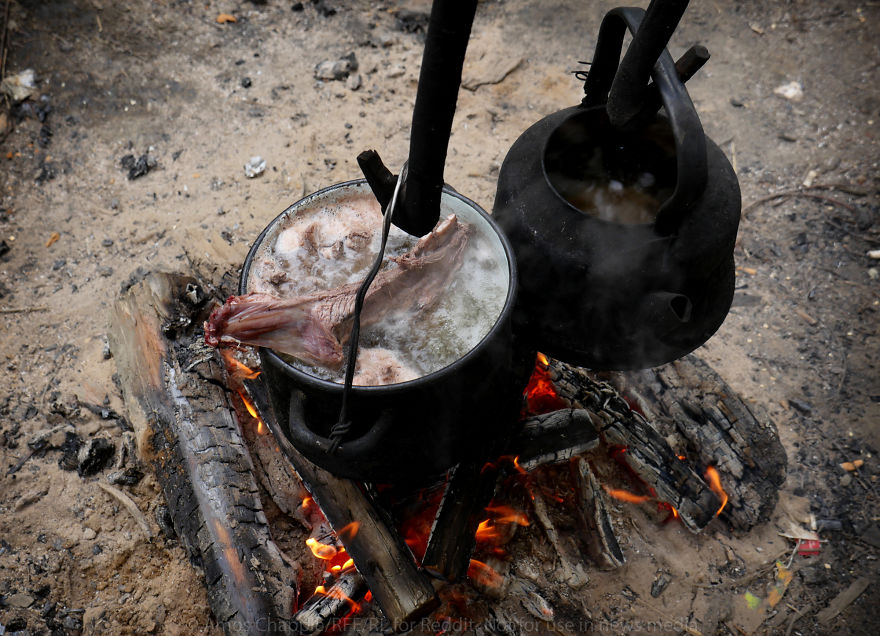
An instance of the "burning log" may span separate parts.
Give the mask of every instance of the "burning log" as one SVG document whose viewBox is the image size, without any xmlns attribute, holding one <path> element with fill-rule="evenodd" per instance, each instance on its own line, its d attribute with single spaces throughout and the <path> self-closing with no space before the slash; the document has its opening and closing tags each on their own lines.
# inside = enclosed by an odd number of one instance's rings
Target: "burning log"
<svg viewBox="0 0 880 636">
<path fill-rule="evenodd" d="M 474 548 L 477 527 L 484 516 L 484 510 L 494 495 L 501 472 L 497 463 L 491 462 L 485 465 L 463 464 L 456 467 L 453 471 L 434 521 L 423 563 L 424 568 L 451 582 L 461 579 L 467 571 Z M 551 413 L 535 416 L 524 421 L 517 435 L 510 440 L 503 452 L 497 454 L 514 459 L 520 470 L 530 470 L 540 465 L 560 462 L 595 448 L 600 443 L 589 413 L 578 409 L 562 409 Z"/>
<path fill-rule="evenodd" d="M 577 502 L 575 507 L 583 538 L 587 545 L 589 555 L 595 564 L 602 569 L 615 569 L 625 564 L 625 558 L 615 535 L 608 510 L 605 494 L 586 460 L 582 457 L 575 457 L 570 464 L 571 473 L 575 483 Z"/>
<path fill-rule="evenodd" d="M 774 425 L 765 415 L 756 416 L 755 407 L 748 407 L 712 368 L 696 356 L 691 355 L 661 367 L 612 377 L 611 382 L 625 395 L 637 401 L 641 409 L 665 437 L 679 439 L 677 452 L 696 464 L 717 469 L 730 501 L 721 514 L 736 528 L 746 530 L 769 517 L 778 499 L 778 489 L 785 480 L 787 459 Z"/>
<path fill-rule="evenodd" d="M 476 542 L 476 532 L 480 522 L 484 517 L 484 510 L 494 495 L 497 487 L 499 472 L 496 465 L 479 466 L 473 462 L 456 466 L 453 470 L 435 518 L 422 564 L 427 570 L 448 581 L 457 581 L 466 574 Z"/>
<path fill-rule="evenodd" d="M 269 405 L 269 400 L 263 384 L 247 379 L 244 384 L 268 428 L 321 509 L 331 526 L 335 529 L 378 604 L 395 631 L 433 610 L 438 604 L 433 586 L 428 579 L 418 568 L 409 549 L 392 527 L 384 512 L 379 509 L 354 481 L 337 477 L 315 465 L 297 451 L 282 433 Z M 356 532 L 344 533 L 339 531 L 346 527 L 357 527 Z"/>
<path fill-rule="evenodd" d="M 585 370 L 551 360 L 548 371 L 560 394 L 575 406 L 593 411 L 600 422 L 599 431 L 605 443 L 615 449 L 629 468 L 653 489 L 656 498 L 671 505 L 686 527 L 693 532 L 699 532 L 712 520 L 721 507 L 721 501 L 709 486 L 686 462 L 682 461 L 656 429 L 643 417 L 631 409 L 624 399 L 608 384 L 594 380 Z"/>
<path fill-rule="evenodd" d="M 563 545 L 558 532 L 548 513 L 546 502 L 540 488 L 535 488 L 530 495 L 534 512 L 550 543 L 556 551 L 560 566 L 556 573 L 560 582 L 574 589 L 581 588 L 589 582 L 589 578 L 582 564 L 573 564 L 568 552 Z"/>
<path fill-rule="evenodd" d="M 199 373 L 186 372 L 195 342 L 191 328 L 205 297 L 198 282 L 188 277 L 170 274 L 152 274 L 122 295 L 113 308 L 109 337 L 130 419 L 137 435 L 139 456 L 152 465 L 169 507 L 174 526 L 191 560 L 202 565 L 212 610 L 228 635 L 278 633 L 289 619 L 294 593 L 290 581 L 295 579 L 272 540 L 253 475 L 252 463 L 220 382 L 223 368 L 212 358 L 201 362 Z M 216 383 L 203 381 L 202 377 L 212 378 Z"/>
<path fill-rule="evenodd" d="M 296 614 L 292 623 L 292 632 L 305 636 L 310 636 L 324 633 L 329 628 L 349 614 L 357 607 L 357 602 L 367 590 L 366 581 L 356 570 L 351 570 L 340 575 L 331 588 L 323 592 L 314 594 L 311 600 Z"/>
</svg>

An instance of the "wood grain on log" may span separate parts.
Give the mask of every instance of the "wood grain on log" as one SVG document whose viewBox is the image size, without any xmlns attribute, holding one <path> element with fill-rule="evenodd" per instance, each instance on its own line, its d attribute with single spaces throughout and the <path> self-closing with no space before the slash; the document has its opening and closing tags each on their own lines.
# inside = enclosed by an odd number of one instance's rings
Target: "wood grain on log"
<svg viewBox="0 0 880 636">
<path fill-rule="evenodd" d="M 282 450 L 341 540 L 367 584 L 374 598 L 395 631 L 399 630 L 433 610 L 438 604 L 433 586 L 426 576 L 419 570 L 409 549 L 393 528 L 387 515 L 375 505 L 354 481 L 337 477 L 315 465 L 296 450 L 283 434 L 269 405 L 269 400 L 262 382 L 246 380 L 244 385 Z M 352 527 L 357 523 L 357 532 L 340 532 L 344 527 Z"/>
<path fill-rule="evenodd" d="M 719 471 L 722 484 L 730 500 L 721 515 L 737 529 L 746 530 L 769 518 L 778 500 L 778 490 L 786 478 L 787 459 L 774 424 L 757 406 L 749 407 L 709 365 L 694 355 L 690 355 L 659 368 L 612 376 L 609 381 L 624 394 L 635 399 L 653 425 L 665 438 L 678 440 L 676 452 L 682 454 L 701 471 L 711 465 Z"/>
<path fill-rule="evenodd" d="M 296 574 L 286 566 L 271 538 L 253 475 L 253 466 L 223 389 L 200 376 L 221 380 L 222 368 L 214 361 L 206 361 L 197 373 L 186 371 L 189 345 L 197 340 L 191 336 L 194 314 L 205 297 L 197 280 L 173 274 L 151 274 L 124 294 L 113 307 L 109 336 L 120 384 L 131 422 L 137 435 L 139 455 L 153 467 L 169 507 L 174 526 L 191 559 L 204 570 L 212 610 L 228 635 L 283 633 L 289 618 L 295 591 L 290 584 Z"/>
<path fill-rule="evenodd" d="M 587 546 L 590 558 L 600 569 L 615 569 L 625 564 L 625 558 L 617 540 L 612 525 L 605 494 L 585 458 L 576 456 L 570 463 L 571 472 L 575 486 L 577 501 L 575 508 L 583 539 Z"/>
<path fill-rule="evenodd" d="M 331 587 L 324 594 L 315 594 L 312 598 L 294 617 L 292 632 L 304 636 L 311 636 L 323 633 L 352 610 L 352 606 L 360 600 L 367 591 L 367 586 L 365 580 L 357 571 L 352 569 L 340 575 Z"/>
</svg>

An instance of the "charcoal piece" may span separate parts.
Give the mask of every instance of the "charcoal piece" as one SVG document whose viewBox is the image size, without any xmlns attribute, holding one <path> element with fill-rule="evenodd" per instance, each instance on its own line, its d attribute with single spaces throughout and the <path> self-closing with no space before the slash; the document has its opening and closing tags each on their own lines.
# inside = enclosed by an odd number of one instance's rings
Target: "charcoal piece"
<svg viewBox="0 0 880 636">
<path fill-rule="evenodd" d="M 659 572 L 652 584 L 650 593 L 653 598 L 658 598 L 665 590 L 671 581 L 670 576 L 664 572 Z"/>
<path fill-rule="evenodd" d="M 65 435 L 65 439 L 60 448 L 62 452 L 58 462 L 59 467 L 68 471 L 76 470 L 79 464 L 78 457 L 79 451 L 83 441 L 73 432 L 69 431 Z"/>
<path fill-rule="evenodd" d="M 77 471 L 80 477 L 84 477 L 93 475 L 104 469 L 112 459 L 115 453 L 115 447 L 112 442 L 104 438 L 95 438 L 87 441 L 80 449 L 78 455 L 78 460 Z"/>
<path fill-rule="evenodd" d="M 1 257 L 7 254 L 11 249 L 11 247 L 4 241 L 0 241 L 0 257 Z"/>
<path fill-rule="evenodd" d="M 312 0 L 312 4 L 314 5 L 317 12 L 323 17 L 329 17 L 336 14 L 337 10 L 326 3 L 325 0 Z"/>
<path fill-rule="evenodd" d="M 160 505 L 155 508 L 154 517 L 162 534 L 167 540 L 172 540 L 176 538 L 177 534 L 173 524 L 173 520 L 169 508 L 164 505 Z"/>
<path fill-rule="evenodd" d="M 142 471 L 135 467 L 129 467 L 124 470 L 112 472 L 107 477 L 108 482 L 112 484 L 118 485 L 133 486 L 140 482 L 144 475 Z"/>
<path fill-rule="evenodd" d="M 137 158 L 130 154 L 122 157 L 120 161 L 122 169 L 128 171 L 128 179 L 133 180 L 145 175 L 151 170 L 157 166 L 157 162 L 155 158 L 148 154 L 144 154 Z"/>
</svg>

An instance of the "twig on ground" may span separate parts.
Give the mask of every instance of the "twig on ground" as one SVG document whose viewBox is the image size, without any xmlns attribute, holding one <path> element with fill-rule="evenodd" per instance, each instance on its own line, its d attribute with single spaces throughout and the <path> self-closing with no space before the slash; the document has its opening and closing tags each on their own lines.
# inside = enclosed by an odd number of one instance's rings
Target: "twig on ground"
<svg viewBox="0 0 880 636">
<path fill-rule="evenodd" d="M 753 209 L 765 203 L 782 198 L 808 198 L 821 201 L 842 207 L 855 214 L 856 211 L 854 207 L 846 203 L 833 198 L 826 196 L 798 190 L 775 193 L 762 197 L 743 208 L 742 215 L 744 216 Z"/>
<path fill-rule="evenodd" d="M 36 307 L 31 307 L 9 308 L 0 308 L 0 314 L 28 313 L 35 312 L 44 311 L 48 311 L 50 307 L 41 306 Z"/>
<path fill-rule="evenodd" d="M 790 636 L 793 630 L 796 621 L 812 609 L 813 605 L 809 603 L 800 610 L 795 610 L 795 612 L 790 619 L 784 636 Z"/>
<path fill-rule="evenodd" d="M 154 535 L 151 527 L 145 516 L 131 498 L 119 489 L 99 481 L 97 485 L 103 490 L 118 500 L 129 512 L 134 518 L 138 524 L 144 531 L 147 536 L 148 540 L 152 539 Z"/>
</svg>

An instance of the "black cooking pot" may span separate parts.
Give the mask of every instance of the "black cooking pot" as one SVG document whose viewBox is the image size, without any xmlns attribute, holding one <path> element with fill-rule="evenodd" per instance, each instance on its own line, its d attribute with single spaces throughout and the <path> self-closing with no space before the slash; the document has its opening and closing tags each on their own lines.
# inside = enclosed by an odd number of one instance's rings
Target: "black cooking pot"
<svg viewBox="0 0 880 636">
<path fill-rule="evenodd" d="M 517 283 L 513 256 L 509 244 L 490 217 L 472 201 L 449 189 L 444 189 L 441 204 L 444 214 L 455 212 L 462 221 L 478 226 L 492 240 L 497 257 L 508 274 L 508 289 L 503 308 L 487 335 L 471 350 L 447 367 L 411 381 L 385 386 L 353 386 L 347 407 L 353 425 L 334 454 L 330 449 L 329 431 L 339 418 L 344 385 L 319 378 L 291 365 L 270 349 L 261 348 L 262 378 L 266 382 L 276 417 L 289 441 L 314 463 L 338 475 L 381 483 L 411 481 L 438 474 L 466 458 L 485 458 L 486 449 L 502 441 L 515 424 L 521 392 L 534 361 L 534 353 L 522 352 L 513 340 L 511 321 Z M 244 264 L 239 292 L 249 292 L 248 281 L 254 259 L 261 245 L 285 219 L 301 210 L 357 191 L 368 192 L 365 179 L 330 186 L 295 203 L 270 223 L 253 245 Z"/>
</svg>

